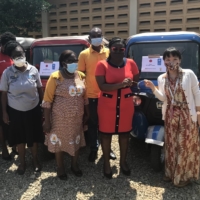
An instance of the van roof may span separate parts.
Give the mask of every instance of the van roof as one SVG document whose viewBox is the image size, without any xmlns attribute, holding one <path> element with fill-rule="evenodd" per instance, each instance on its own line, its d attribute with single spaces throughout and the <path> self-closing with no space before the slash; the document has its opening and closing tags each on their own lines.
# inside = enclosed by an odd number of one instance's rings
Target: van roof
<svg viewBox="0 0 200 200">
<path fill-rule="evenodd" d="M 61 44 L 64 45 L 63 41 L 68 41 L 68 44 L 74 44 L 75 40 L 77 43 L 84 44 L 88 44 L 89 46 L 89 42 L 88 35 L 83 35 L 81 36 L 61 36 L 51 37 L 47 37 L 38 39 L 37 38 L 34 42 L 31 47 L 32 48 L 36 46 L 40 46 L 53 45 L 57 45 Z"/>
<path fill-rule="evenodd" d="M 30 48 L 31 45 L 35 39 L 33 38 L 18 37 L 16 37 L 17 42 L 18 42 L 26 49 Z"/>
<path fill-rule="evenodd" d="M 195 32 L 179 31 L 175 32 L 152 32 L 142 33 L 131 36 L 127 39 L 127 44 L 130 43 L 144 42 L 161 41 L 179 41 L 190 40 L 195 41 L 199 43 L 200 43 L 200 34 Z"/>
</svg>

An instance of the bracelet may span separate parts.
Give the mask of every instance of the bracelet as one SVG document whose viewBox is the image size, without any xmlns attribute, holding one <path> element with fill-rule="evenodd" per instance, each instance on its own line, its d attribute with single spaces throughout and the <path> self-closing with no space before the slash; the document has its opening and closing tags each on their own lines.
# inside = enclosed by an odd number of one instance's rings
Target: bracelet
<svg viewBox="0 0 200 200">
<path fill-rule="evenodd" d="M 197 111 L 196 114 L 199 115 L 200 115 L 200 111 Z"/>
</svg>

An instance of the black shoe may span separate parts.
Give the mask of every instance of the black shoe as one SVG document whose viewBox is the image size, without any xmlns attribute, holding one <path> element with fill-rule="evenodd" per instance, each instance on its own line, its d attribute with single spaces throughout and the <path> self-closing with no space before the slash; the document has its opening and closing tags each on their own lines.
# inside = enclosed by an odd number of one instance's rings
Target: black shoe
<svg viewBox="0 0 200 200">
<path fill-rule="evenodd" d="M 57 177 L 61 180 L 67 180 L 68 179 L 67 174 L 66 174 L 64 169 L 62 170 L 62 174 L 60 176 L 59 173 L 61 170 L 59 170 L 63 168 L 59 168 L 57 166 Z M 63 173 L 63 171 L 64 171 L 64 172 Z"/>
<path fill-rule="evenodd" d="M 23 169 L 20 169 L 20 165 L 19 164 L 17 171 L 18 175 L 23 175 L 25 173 L 26 169 L 26 165 L 25 164 Z"/>
<path fill-rule="evenodd" d="M 82 171 L 80 169 L 77 171 L 75 171 L 71 166 L 71 170 L 75 176 L 80 177 L 83 175 Z"/>
<path fill-rule="evenodd" d="M 12 153 L 15 155 L 19 155 L 18 150 L 17 152 L 16 147 L 14 147 L 16 148 L 12 147 Z"/>
<path fill-rule="evenodd" d="M 121 167 L 120 169 L 122 173 L 126 176 L 130 176 L 131 174 L 131 170 L 129 169 L 130 170 L 125 170 Z"/>
<path fill-rule="evenodd" d="M 97 151 L 91 151 L 88 159 L 90 163 L 91 162 L 95 162 L 95 161 L 97 158 Z"/>
<path fill-rule="evenodd" d="M 68 179 L 67 174 L 63 174 L 61 175 L 57 175 L 57 177 L 61 180 L 67 180 Z"/>
<path fill-rule="evenodd" d="M 108 179 L 112 179 L 112 174 L 113 176 L 112 171 L 110 173 L 106 173 L 104 169 L 104 173 L 103 171 L 105 177 Z"/>
<path fill-rule="evenodd" d="M 112 150 L 110 152 L 110 159 L 115 160 L 116 160 L 116 156 Z"/>
</svg>

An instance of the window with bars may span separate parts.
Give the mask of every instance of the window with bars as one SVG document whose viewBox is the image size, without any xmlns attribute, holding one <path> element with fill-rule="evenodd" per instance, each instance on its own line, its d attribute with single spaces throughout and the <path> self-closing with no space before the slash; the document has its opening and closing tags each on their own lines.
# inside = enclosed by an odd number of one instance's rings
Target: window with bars
<svg viewBox="0 0 200 200">
<path fill-rule="evenodd" d="M 141 17 L 150 16 L 152 14 L 149 12 L 143 12 L 139 14 Z"/>
<path fill-rule="evenodd" d="M 140 8 L 144 8 L 151 7 L 151 3 L 144 3 L 139 5 Z"/>
<path fill-rule="evenodd" d="M 155 2 L 154 5 L 155 7 L 160 6 L 165 6 L 166 5 L 166 1 L 161 1 L 163 2 Z"/>
<path fill-rule="evenodd" d="M 170 14 L 182 14 L 183 12 L 183 10 L 181 9 L 177 9 L 179 10 L 172 10 L 171 9 Z"/>
<path fill-rule="evenodd" d="M 154 24 L 166 24 L 166 20 L 156 20 L 155 19 Z"/>
</svg>

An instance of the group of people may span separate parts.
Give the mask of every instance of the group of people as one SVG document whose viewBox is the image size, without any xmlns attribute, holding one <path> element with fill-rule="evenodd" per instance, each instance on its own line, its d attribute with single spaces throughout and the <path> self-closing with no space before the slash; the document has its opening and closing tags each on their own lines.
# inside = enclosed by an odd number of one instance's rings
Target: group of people
<svg viewBox="0 0 200 200">
<path fill-rule="evenodd" d="M 112 38 L 107 49 L 102 44 L 102 30 L 96 27 L 89 32 L 90 47 L 82 51 L 78 58 L 72 50 L 66 50 L 59 56 L 60 69 L 52 74 L 49 78 L 43 95 L 42 85 L 38 71 L 35 67 L 26 62 L 24 49 L 16 40 L 15 36 L 8 32 L 1 35 L 1 47 L 0 62 L 2 58 L 7 61 L 3 63 L 7 68 L 3 71 L 0 84 L 2 121 L 0 125 L 0 141 L 2 145 L 2 159 L 11 159 L 6 146 L 6 139 L 14 152 L 19 154 L 20 163 L 17 170 L 18 174 L 23 175 L 26 169 L 25 156 L 25 146 L 31 147 L 34 169 L 37 173 L 42 169 L 37 157 L 37 143 L 45 143 L 49 151 L 55 154 L 57 166 L 57 176 L 62 180 L 68 180 L 64 164 L 64 151 L 71 156 L 71 170 L 75 176 L 81 177 L 83 173 L 78 164 L 79 149 L 85 145 L 84 131 L 87 124 L 91 151 L 88 158 L 91 163 L 96 161 L 100 141 L 102 148 L 104 161 L 103 170 L 104 176 L 111 180 L 113 174 L 110 165 L 110 159 L 117 159 L 111 148 L 112 135 L 118 135 L 120 151 L 120 168 L 123 175 L 130 176 L 131 172 L 126 160 L 127 156 L 130 132 L 132 128 L 132 120 L 134 113 L 133 95 L 131 88 L 139 80 L 139 69 L 133 60 L 124 57 L 126 43 L 119 37 Z M 145 80 L 145 86 L 151 88 L 156 97 L 164 102 L 162 111 L 165 122 L 165 181 L 171 181 L 178 187 L 185 187 L 190 180 L 199 178 L 200 158 L 200 152 L 198 126 L 200 122 L 200 94 L 197 77 L 191 70 L 185 70 L 180 67 L 181 53 L 175 48 L 169 48 L 164 53 L 163 57 L 167 72 L 158 77 L 158 88 L 149 80 Z M 44 119 L 42 130 L 42 118 Z M 0 68 L 2 70 L 2 62 Z"/>
</svg>

